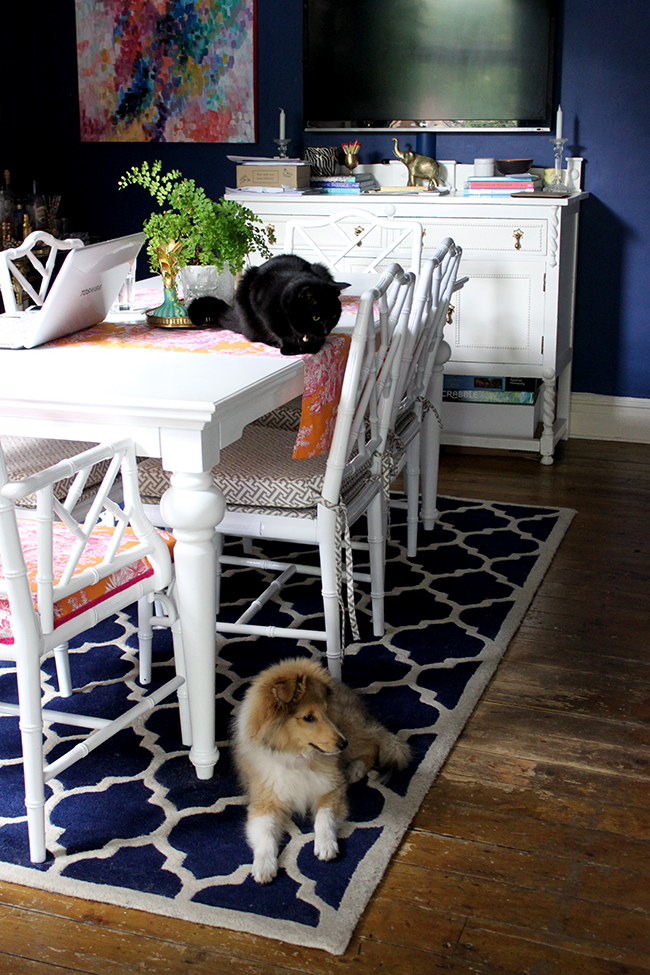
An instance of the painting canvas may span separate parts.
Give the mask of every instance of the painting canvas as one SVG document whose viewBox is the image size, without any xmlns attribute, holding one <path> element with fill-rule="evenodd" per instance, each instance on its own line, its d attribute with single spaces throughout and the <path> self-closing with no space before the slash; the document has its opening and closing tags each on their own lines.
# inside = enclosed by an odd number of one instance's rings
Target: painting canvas
<svg viewBox="0 0 650 975">
<path fill-rule="evenodd" d="M 75 0 L 81 134 L 81 141 L 164 142 L 256 142 L 255 109 L 254 0 L 103 0 Z"/>
</svg>

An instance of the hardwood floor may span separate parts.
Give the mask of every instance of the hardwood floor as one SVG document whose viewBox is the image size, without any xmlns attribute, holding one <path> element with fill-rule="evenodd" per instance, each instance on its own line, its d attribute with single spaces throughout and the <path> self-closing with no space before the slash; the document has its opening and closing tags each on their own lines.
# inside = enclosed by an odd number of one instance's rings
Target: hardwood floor
<svg viewBox="0 0 650 975">
<path fill-rule="evenodd" d="M 389 975 L 437 972 L 513 975 L 639 975 L 650 972 L 650 446 L 572 440 L 559 447 L 556 463 L 548 468 L 523 455 L 444 453 L 441 463 L 440 491 L 455 496 L 573 507 L 578 512 L 505 658 L 429 793 L 363 917 L 346 954 L 339 957 L 259 938 L 48 894 L 19 886 L 0 885 L 0 972 L 15 975 L 166 973 L 273 975 L 288 973 L 380 972 Z"/>
</svg>

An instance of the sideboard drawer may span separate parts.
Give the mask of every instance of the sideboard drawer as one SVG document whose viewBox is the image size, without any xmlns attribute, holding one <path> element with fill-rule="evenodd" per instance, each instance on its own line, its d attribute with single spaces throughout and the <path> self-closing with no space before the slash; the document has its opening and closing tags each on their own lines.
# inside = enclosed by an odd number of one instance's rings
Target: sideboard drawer
<svg viewBox="0 0 650 975">
<path fill-rule="evenodd" d="M 309 228 L 309 238 L 331 259 L 345 247 L 345 237 L 333 226 L 325 226 L 321 228 Z M 387 248 L 396 235 L 402 233 L 403 229 L 393 231 L 385 227 L 374 227 L 358 246 L 363 248 L 365 264 L 369 256 L 379 254 Z M 287 223 L 295 219 L 295 214 L 275 214 L 262 217 L 265 226 L 272 227 L 276 238 L 276 244 L 272 247 L 275 253 L 284 253 Z M 355 214 L 341 221 L 341 227 L 352 242 L 356 236 L 360 236 L 367 228 L 362 215 Z M 410 266 L 413 236 L 409 235 L 403 244 L 396 247 L 391 254 L 391 261 L 403 261 Z M 317 254 L 300 236 L 297 231 L 294 244 L 294 251 L 311 260 L 317 260 Z M 304 214 L 306 219 L 317 219 L 319 214 Z M 353 245 L 350 254 L 350 259 L 354 259 L 357 253 Z"/>
<path fill-rule="evenodd" d="M 452 237 L 463 249 L 465 255 L 478 257 L 499 256 L 520 254 L 527 257 L 536 256 L 545 257 L 547 252 L 547 221 L 543 219 L 536 220 L 488 219 L 457 218 L 450 222 L 442 218 L 422 219 L 425 234 L 424 243 L 425 252 L 430 248 L 435 248 L 444 237 Z"/>
<path fill-rule="evenodd" d="M 429 218 L 411 212 L 412 217 L 422 223 L 424 235 L 423 243 L 425 258 L 428 251 L 436 249 L 443 238 L 452 237 L 463 249 L 464 255 L 484 258 L 502 256 L 543 257 L 547 256 L 548 224 L 546 219 L 492 219 L 454 218 L 450 221 L 444 217 Z M 276 213 L 262 216 L 264 223 L 273 227 L 276 236 L 275 253 L 284 253 L 286 225 L 289 220 L 295 219 L 295 213 Z M 341 240 L 332 228 L 324 227 L 321 232 L 317 231 L 314 235 L 325 252 L 341 246 Z M 389 231 L 378 229 L 365 242 L 364 247 L 379 253 L 387 244 Z M 410 260 L 410 242 L 405 242 L 401 248 L 396 248 L 392 260 Z M 363 230 L 363 219 L 351 218 L 353 224 Z M 306 218 L 317 217 L 317 213 L 301 215 Z"/>
</svg>

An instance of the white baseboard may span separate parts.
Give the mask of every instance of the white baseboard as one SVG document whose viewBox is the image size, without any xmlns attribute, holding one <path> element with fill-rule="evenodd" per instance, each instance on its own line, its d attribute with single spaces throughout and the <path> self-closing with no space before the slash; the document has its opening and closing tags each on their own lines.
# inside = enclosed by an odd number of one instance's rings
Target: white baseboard
<svg viewBox="0 0 650 975">
<path fill-rule="evenodd" d="M 574 438 L 633 442 L 650 444 L 650 399 L 608 396 L 588 393 L 571 393 L 570 437 Z"/>
</svg>

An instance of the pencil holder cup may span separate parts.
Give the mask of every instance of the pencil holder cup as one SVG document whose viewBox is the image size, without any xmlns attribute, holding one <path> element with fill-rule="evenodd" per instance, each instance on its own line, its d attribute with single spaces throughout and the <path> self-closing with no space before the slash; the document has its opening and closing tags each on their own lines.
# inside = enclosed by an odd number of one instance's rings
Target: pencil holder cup
<svg viewBox="0 0 650 975">
<path fill-rule="evenodd" d="M 337 170 L 337 151 L 336 147 L 305 147 L 305 160 L 310 163 L 311 170 L 311 174 L 315 176 L 332 176 L 336 174 Z"/>
</svg>

